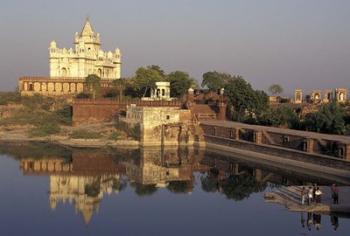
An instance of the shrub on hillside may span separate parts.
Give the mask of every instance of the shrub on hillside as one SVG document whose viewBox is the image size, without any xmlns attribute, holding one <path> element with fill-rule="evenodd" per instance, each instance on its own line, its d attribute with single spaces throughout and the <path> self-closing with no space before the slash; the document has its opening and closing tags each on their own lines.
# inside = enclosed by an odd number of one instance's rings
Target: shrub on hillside
<svg viewBox="0 0 350 236">
<path fill-rule="evenodd" d="M 60 127 L 57 123 L 53 122 L 48 122 L 50 123 L 43 123 L 36 126 L 29 131 L 29 135 L 33 137 L 42 137 L 51 135 L 56 134 L 60 132 Z"/>
<path fill-rule="evenodd" d="M 70 105 L 66 104 L 60 109 L 54 112 L 55 117 L 57 120 L 59 122 L 66 125 L 71 125 L 72 123 L 72 107 Z"/>
<path fill-rule="evenodd" d="M 17 92 L 0 92 L 0 105 L 7 105 L 9 103 L 20 103 L 21 99 L 20 93 L 16 91 Z"/>
<path fill-rule="evenodd" d="M 26 107 L 32 110 L 35 110 L 40 109 L 48 111 L 51 110 L 52 107 L 55 102 L 55 99 L 50 97 L 46 97 L 38 94 L 36 94 L 32 96 L 23 96 L 21 99 L 21 103 Z"/>
<path fill-rule="evenodd" d="M 109 139 L 112 140 L 116 140 L 120 139 L 121 135 L 120 131 L 114 131 L 110 134 Z"/>
<path fill-rule="evenodd" d="M 139 140 L 140 138 L 140 125 L 138 124 L 133 125 L 135 126 L 131 126 L 125 123 L 121 122 L 116 122 L 115 124 L 115 128 L 119 130 L 124 131 L 128 136 L 129 137 L 134 138 L 132 139 Z"/>
<path fill-rule="evenodd" d="M 87 93 L 82 92 L 78 94 L 77 93 L 76 98 L 81 99 L 83 99 L 86 98 L 84 99 L 91 98 L 91 95 Z"/>
</svg>

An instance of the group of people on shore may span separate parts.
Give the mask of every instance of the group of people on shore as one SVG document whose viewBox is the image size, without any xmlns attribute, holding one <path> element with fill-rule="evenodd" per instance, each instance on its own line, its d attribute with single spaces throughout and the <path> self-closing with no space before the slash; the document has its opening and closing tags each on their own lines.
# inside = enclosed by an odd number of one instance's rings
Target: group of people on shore
<svg viewBox="0 0 350 236">
<path fill-rule="evenodd" d="M 313 185 L 308 187 L 304 187 L 304 185 L 301 190 L 301 204 L 304 205 L 307 203 L 309 205 L 313 203 L 321 203 L 322 198 L 322 194 L 323 194 L 320 188 L 315 184 Z M 333 184 L 331 188 L 332 197 L 333 201 L 333 204 L 338 204 L 339 202 L 339 190 L 335 183 Z"/>
<path fill-rule="evenodd" d="M 322 194 L 323 194 L 320 188 L 315 184 L 312 186 L 310 186 L 307 188 L 303 186 L 301 192 L 301 204 L 304 205 L 305 205 L 306 202 L 309 205 L 313 203 L 321 203 Z"/>
</svg>

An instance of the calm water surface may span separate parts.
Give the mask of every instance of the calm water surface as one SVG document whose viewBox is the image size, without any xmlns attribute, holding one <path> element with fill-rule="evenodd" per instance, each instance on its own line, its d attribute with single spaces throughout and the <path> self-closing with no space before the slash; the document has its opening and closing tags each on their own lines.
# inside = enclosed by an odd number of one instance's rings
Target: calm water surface
<svg viewBox="0 0 350 236">
<path fill-rule="evenodd" d="M 264 202 L 264 193 L 279 185 L 296 185 L 316 182 L 325 185 L 332 184 L 332 180 L 317 176 L 312 176 L 302 173 L 260 165 L 235 158 L 228 158 L 210 153 L 192 149 L 178 150 L 174 149 L 164 150 L 149 149 L 133 150 L 116 150 L 65 149 L 58 147 L 40 144 L 22 146 L 0 145 L 0 182 L 1 186 L 0 217 L 0 235 L 7 235 L 350 235 L 350 220 L 345 217 L 322 215 L 319 230 L 315 229 L 311 216 L 309 230 L 307 223 L 307 214 L 289 212 L 282 206 Z"/>
</svg>

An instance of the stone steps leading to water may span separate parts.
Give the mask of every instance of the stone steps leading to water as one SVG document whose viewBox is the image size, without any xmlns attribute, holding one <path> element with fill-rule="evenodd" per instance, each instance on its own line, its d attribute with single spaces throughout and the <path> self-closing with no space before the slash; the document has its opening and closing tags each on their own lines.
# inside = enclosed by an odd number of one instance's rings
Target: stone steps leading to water
<svg viewBox="0 0 350 236">
<path fill-rule="evenodd" d="M 330 212 L 331 210 L 331 205 L 326 203 L 313 203 L 309 205 L 306 204 L 304 205 L 301 204 L 301 195 L 302 186 L 283 186 L 273 190 L 273 191 L 265 194 L 266 201 L 274 203 L 279 203 L 285 205 L 289 210 L 294 211 L 318 212 Z M 344 206 L 340 207 L 342 211 L 343 209 L 344 211 Z M 307 185 L 305 188 L 308 189 Z M 340 210 L 337 209 L 338 213 Z"/>
<path fill-rule="evenodd" d="M 287 188 L 283 187 L 282 187 L 275 190 L 274 189 L 274 193 L 275 193 L 279 195 L 287 202 L 292 202 L 296 204 L 300 204 L 301 200 L 300 201 L 300 196 L 298 196 L 294 193 L 290 191 Z"/>
</svg>

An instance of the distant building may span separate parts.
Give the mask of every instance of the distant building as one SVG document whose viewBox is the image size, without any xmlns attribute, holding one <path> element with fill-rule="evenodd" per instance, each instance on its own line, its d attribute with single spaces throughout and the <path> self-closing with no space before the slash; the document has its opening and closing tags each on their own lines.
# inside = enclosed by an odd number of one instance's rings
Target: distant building
<svg viewBox="0 0 350 236">
<path fill-rule="evenodd" d="M 84 78 L 91 74 L 96 74 L 102 79 L 119 79 L 121 74 L 121 52 L 117 47 L 114 52 L 104 52 L 101 48 L 100 34 L 94 32 L 90 22 L 87 19 L 80 33 L 75 32 L 74 49 L 58 48 L 56 42 L 52 41 L 49 48 L 50 77 Z"/>
<path fill-rule="evenodd" d="M 311 95 L 311 100 L 315 103 L 320 103 L 322 100 L 322 91 L 320 90 L 314 90 Z"/>
<path fill-rule="evenodd" d="M 321 102 L 326 103 L 334 101 L 339 103 L 343 103 L 347 101 L 348 94 L 348 90 L 345 88 L 338 88 L 334 89 L 327 89 L 322 91 L 320 90 L 316 90 L 312 92 L 311 98 L 314 103 L 318 103 Z"/>
<path fill-rule="evenodd" d="M 84 88 L 85 78 L 91 74 L 97 74 L 101 79 L 102 87 L 109 87 L 111 80 L 120 79 L 121 75 L 121 53 L 118 48 L 113 52 L 106 52 L 101 49 L 100 35 L 94 31 L 89 20 L 86 21 L 80 33 L 75 33 L 74 49 L 58 48 L 55 41 L 51 41 L 49 48 L 49 66 L 50 76 L 46 77 L 21 77 L 19 80 L 19 89 L 22 95 L 30 95 L 37 94 L 53 96 L 72 95 L 83 92 Z"/>
<path fill-rule="evenodd" d="M 301 104 L 303 101 L 302 90 L 300 89 L 296 89 L 295 92 L 295 96 L 294 103 L 297 104 Z"/>
<path fill-rule="evenodd" d="M 345 88 L 338 88 L 336 89 L 335 90 L 335 98 L 337 102 L 343 103 L 347 101 L 348 97 L 348 90 Z"/>
</svg>

